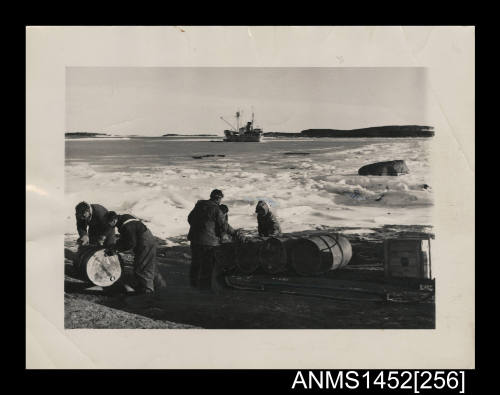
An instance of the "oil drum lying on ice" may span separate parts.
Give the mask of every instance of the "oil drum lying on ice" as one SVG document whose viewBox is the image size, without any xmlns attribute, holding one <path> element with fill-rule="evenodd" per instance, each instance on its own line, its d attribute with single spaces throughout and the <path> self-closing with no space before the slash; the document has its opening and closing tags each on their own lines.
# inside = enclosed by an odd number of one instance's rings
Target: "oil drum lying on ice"
<svg viewBox="0 0 500 395">
<path fill-rule="evenodd" d="M 122 271 L 119 257 L 118 255 L 106 256 L 104 253 L 105 249 L 101 246 L 80 246 L 75 263 L 75 265 L 82 279 L 102 287 L 106 287 L 110 286 L 120 278 Z"/>
<path fill-rule="evenodd" d="M 290 261 L 291 252 L 291 248 L 297 239 L 294 237 L 269 237 L 265 242 L 260 252 L 261 264 L 262 269 L 267 273 L 272 274 L 282 273 L 282 272 L 286 271 Z"/>
<path fill-rule="evenodd" d="M 239 270 L 243 274 L 251 274 L 257 270 L 261 264 L 261 250 L 265 242 L 265 238 L 257 237 L 248 239 L 245 243 L 241 243 L 235 244 L 236 264 Z"/>
<path fill-rule="evenodd" d="M 338 234 L 327 234 L 323 235 L 314 235 L 294 241 L 294 245 L 291 249 L 290 261 L 293 268 L 297 273 L 304 276 L 321 274 L 346 266 L 352 258 L 352 247 L 348 240 L 344 237 Z"/>
</svg>

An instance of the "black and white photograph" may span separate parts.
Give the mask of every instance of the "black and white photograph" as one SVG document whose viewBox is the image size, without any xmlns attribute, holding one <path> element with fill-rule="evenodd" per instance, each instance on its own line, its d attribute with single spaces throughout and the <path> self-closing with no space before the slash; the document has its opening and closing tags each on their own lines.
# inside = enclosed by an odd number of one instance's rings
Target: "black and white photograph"
<svg viewBox="0 0 500 395">
<path fill-rule="evenodd" d="M 26 52 L 27 111 L 26 156 L 26 270 L 27 366 L 35 368 L 287 369 L 316 368 L 412 369 L 474 368 L 475 311 L 474 208 L 474 27 L 444 26 L 81 26 L 27 27 Z"/>
<path fill-rule="evenodd" d="M 427 81 L 426 68 L 66 68 L 65 192 L 67 207 L 65 238 L 65 328 L 351 329 L 374 328 L 431 329 L 435 327 L 434 286 L 431 257 L 433 192 L 430 177 L 429 149 L 435 130 L 426 120 Z"/>
</svg>

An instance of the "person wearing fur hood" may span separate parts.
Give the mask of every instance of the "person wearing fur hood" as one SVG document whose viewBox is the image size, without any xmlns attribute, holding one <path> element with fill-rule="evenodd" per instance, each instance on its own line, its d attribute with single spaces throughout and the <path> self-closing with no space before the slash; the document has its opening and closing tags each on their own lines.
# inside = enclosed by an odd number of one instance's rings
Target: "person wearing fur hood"
<svg viewBox="0 0 500 395">
<path fill-rule="evenodd" d="M 257 204 L 255 212 L 257 213 L 258 229 L 259 236 L 265 236 L 263 237 L 271 236 L 275 236 L 281 234 L 281 229 L 278 221 L 275 215 L 271 212 L 269 207 L 266 202 L 261 200 Z"/>
</svg>

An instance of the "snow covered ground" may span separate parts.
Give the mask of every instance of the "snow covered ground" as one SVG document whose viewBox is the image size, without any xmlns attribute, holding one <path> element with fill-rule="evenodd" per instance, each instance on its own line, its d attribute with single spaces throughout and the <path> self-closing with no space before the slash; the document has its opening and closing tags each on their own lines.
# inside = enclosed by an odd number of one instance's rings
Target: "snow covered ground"
<svg viewBox="0 0 500 395">
<path fill-rule="evenodd" d="M 119 213 L 132 213 L 145 221 L 156 236 L 167 239 L 188 234 L 187 215 L 198 199 L 207 199 L 211 190 L 215 188 L 223 189 L 225 195 L 224 204 L 229 205 L 229 222 L 235 228 L 256 229 L 255 205 L 259 199 L 267 200 L 280 220 L 283 232 L 288 232 L 334 226 L 343 226 L 371 228 L 388 224 L 432 225 L 432 181 L 430 177 L 429 149 L 432 139 L 305 139 L 269 140 L 261 144 L 227 143 L 214 144 L 207 141 L 172 140 L 164 139 L 134 139 L 119 142 L 85 141 L 67 141 L 66 171 L 65 233 L 76 233 L 74 207 L 81 200 L 100 204 Z M 411 173 L 397 177 L 385 176 L 359 176 L 356 171 L 362 166 L 376 161 L 404 159 Z M 191 155 L 210 154 L 225 155 L 194 160 Z"/>
</svg>

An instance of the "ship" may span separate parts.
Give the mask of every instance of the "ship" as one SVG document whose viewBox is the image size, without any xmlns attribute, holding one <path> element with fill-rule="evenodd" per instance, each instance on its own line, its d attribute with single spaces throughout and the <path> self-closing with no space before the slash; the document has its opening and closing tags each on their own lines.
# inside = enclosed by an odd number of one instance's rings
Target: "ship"
<svg viewBox="0 0 500 395">
<path fill-rule="evenodd" d="M 229 142 L 261 142 L 263 138 L 263 132 L 261 128 L 254 128 L 254 115 L 252 112 L 252 120 L 246 123 L 246 125 L 242 127 L 239 126 L 240 122 L 240 113 L 238 110 L 235 115 L 236 119 L 236 129 L 227 121 L 223 117 L 219 117 L 233 129 L 229 130 L 224 130 L 225 139 L 222 141 Z"/>
</svg>

